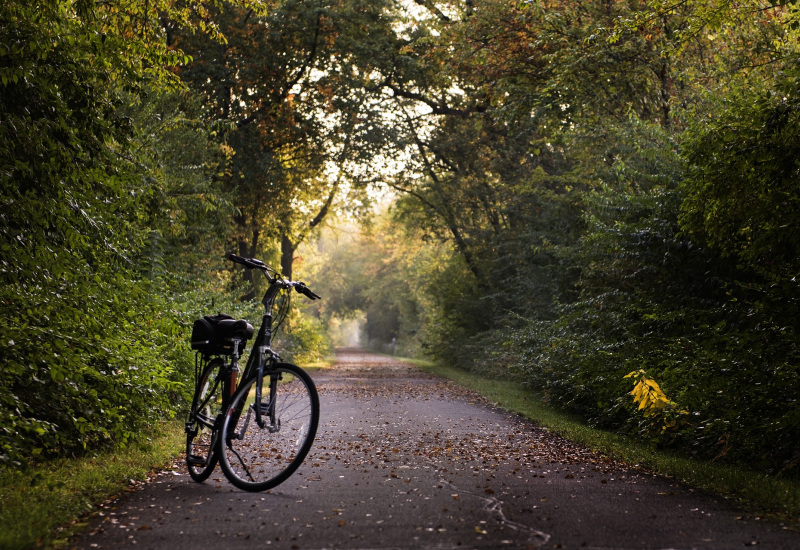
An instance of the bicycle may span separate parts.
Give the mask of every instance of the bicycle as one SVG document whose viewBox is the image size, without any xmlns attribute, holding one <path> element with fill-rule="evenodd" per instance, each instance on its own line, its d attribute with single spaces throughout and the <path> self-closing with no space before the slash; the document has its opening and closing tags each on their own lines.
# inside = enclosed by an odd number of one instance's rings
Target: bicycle
<svg viewBox="0 0 800 550">
<path fill-rule="evenodd" d="M 244 344 L 254 333 L 252 325 L 226 315 L 208 316 L 195 322 L 192 337 L 192 348 L 196 350 L 195 391 L 186 428 L 187 437 L 186 460 L 190 476 L 199 483 L 208 478 L 218 463 L 228 480 L 237 487 L 249 491 L 263 491 L 279 485 L 295 472 L 308 454 L 316 434 L 319 420 L 319 398 L 314 382 L 304 369 L 283 361 L 272 348 L 273 322 L 273 307 L 280 292 L 294 290 L 313 300 L 321 298 L 301 282 L 284 280 L 278 272 L 260 260 L 229 254 L 226 258 L 249 269 L 262 270 L 269 284 L 262 300 L 265 311 L 244 370 L 238 383 L 238 363 Z M 288 299 L 284 310 L 278 314 L 277 330 L 288 307 Z"/>
</svg>

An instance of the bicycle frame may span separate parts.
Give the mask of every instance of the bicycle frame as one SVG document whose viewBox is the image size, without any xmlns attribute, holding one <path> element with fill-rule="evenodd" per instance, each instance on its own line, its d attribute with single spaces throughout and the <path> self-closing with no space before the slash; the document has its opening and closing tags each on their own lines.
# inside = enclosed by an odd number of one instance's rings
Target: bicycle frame
<svg viewBox="0 0 800 550">
<path fill-rule="evenodd" d="M 281 428 L 275 422 L 275 406 L 271 397 L 274 393 L 277 381 L 270 378 L 269 401 L 266 412 L 269 419 L 269 426 L 262 418 L 264 411 L 262 402 L 264 373 L 269 371 L 269 366 L 277 363 L 280 357 L 272 348 L 272 329 L 273 319 L 272 310 L 276 299 L 281 290 L 286 288 L 281 279 L 270 278 L 265 272 L 269 285 L 261 302 L 265 307 L 261 325 L 252 346 L 251 352 L 241 378 L 240 384 L 249 381 L 253 376 L 257 377 L 254 406 L 256 423 L 262 428 L 266 428 L 273 433 Z M 232 411 L 234 423 L 244 410 L 240 409 Z M 245 430 L 249 420 L 250 410 L 245 422 Z"/>
<path fill-rule="evenodd" d="M 242 375 L 242 381 L 248 380 L 256 374 L 257 369 L 262 368 L 268 362 L 274 362 L 280 357 L 271 349 L 272 341 L 272 325 L 273 321 L 272 310 L 275 300 L 282 289 L 278 281 L 268 278 L 270 284 L 262 300 L 265 307 L 265 312 L 262 317 L 262 322 L 253 344 L 250 355 Z"/>
<path fill-rule="evenodd" d="M 197 410 L 203 410 L 208 404 L 208 400 L 216 394 L 216 386 L 222 385 L 222 390 L 220 394 L 222 400 L 221 411 L 227 410 L 231 399 L 237 388 L 237 377 L 240 339 L 234 338 L 232 342 L 234 351 L 229 362 L 222 358 L 218 357 L 209 361 L 217 361 L 221 363 L 213 381 L 207 382 L 213 385 L 205 400 L 197 404 Z M 204 414 L 195 414 L 187 423 L 185 427 L 186 433 L 196 433 L 196 423 L 216 432 L 220 427 L 221 415 L 211 418 Z M 196 378 L 194 391 L 198 392 L 200 380 Z M 203 375 L 201 368 L 197 375 Z"/>
</svg>

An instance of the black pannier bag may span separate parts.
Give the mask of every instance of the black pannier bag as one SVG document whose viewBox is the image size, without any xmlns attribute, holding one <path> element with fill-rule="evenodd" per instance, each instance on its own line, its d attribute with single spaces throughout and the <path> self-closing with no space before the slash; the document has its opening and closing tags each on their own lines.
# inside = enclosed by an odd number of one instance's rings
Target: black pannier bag
<svg viewBox="0 0 800 550">
<path fill-rule="evenodd" d="M 245 320 L 237 320 L 229 315 L 219 313 L 219 314 L 206 316 L 194 322 L 191 338 L 191 348 L 207 355 L 229 355 L 234 353 L 232 338 L 240 339 L 242 343 L 252 337 L 254 330 L 253 326 Z M 240 348 L 239 353 L 243 352 Z"/>
</svg>

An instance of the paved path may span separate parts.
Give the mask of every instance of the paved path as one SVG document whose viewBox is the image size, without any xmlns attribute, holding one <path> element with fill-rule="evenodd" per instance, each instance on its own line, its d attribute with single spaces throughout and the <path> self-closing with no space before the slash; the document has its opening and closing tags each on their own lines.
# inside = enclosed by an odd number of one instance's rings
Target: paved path
<svg viewBox="0 0 800 550">
<path fill-rule="evenodd" d="M 800 535 L 772 521 L 752 517 L 723 500 L 696 492 L 671 481 L 609 462 L 511 414 L 492 408 L 472 393 L 393 360 L 353 350 L 341 350 L 335 368 L 314 372 L 322 403 L 321 423 L 314 449 L 301 469 L 283 485 L 266 493 L 245 493 L 230 486 L 218 469 L 205 484 L 194 483 L 178 464 L 175 470 L 162 472 L 153 482 L 107 506 L 85 534 L 74 541 L 75 548 L 156 548 L 385 549 L 521 549 L 534 548 L 673 549 L 800 548 Z"/>
</svg>

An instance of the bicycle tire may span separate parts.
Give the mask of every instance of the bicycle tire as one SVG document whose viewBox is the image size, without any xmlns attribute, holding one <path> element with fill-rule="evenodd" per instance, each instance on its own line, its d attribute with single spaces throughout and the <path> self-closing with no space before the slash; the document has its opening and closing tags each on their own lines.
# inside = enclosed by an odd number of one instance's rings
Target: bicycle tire
<svg viewBox="0 0 800 550">
<path fill-rule="evenodd" d="M 255 419 L 254 399 L 257 376 L 240 385 L 225 415 L 220 435 L 219 452 L 220 466 L 231 483 L 241 489 L 254 492 L 270 489 L 282 483 L 297 470 L 309 452 L 317 431 L 320 410 L 318 394 L 313 381 L 305 371 L 295 365 L 280 362 L 265 372 L 263 379 L 262 410 L 266 410 L 274 399 L 276 424 L 259 427 Z M 270 395 L 270 383 L 273 379 L 277 381 L 275 395 Z M 263 415 L 266 425 L 270 422 L 266 411 Z"/>
<path fill-rule="evenodd" d="M 217 373 L 225 366 L 221 358 L 215 358 L 207 363 L 197 384 L 187 425 L 186 458 L 186 465 L 191 478 L 197 482 L 203 482 L 211 475 L 218 461 L 216 420 L 221 412 L 223 385 L 221 380 Z"/>
</svg>

